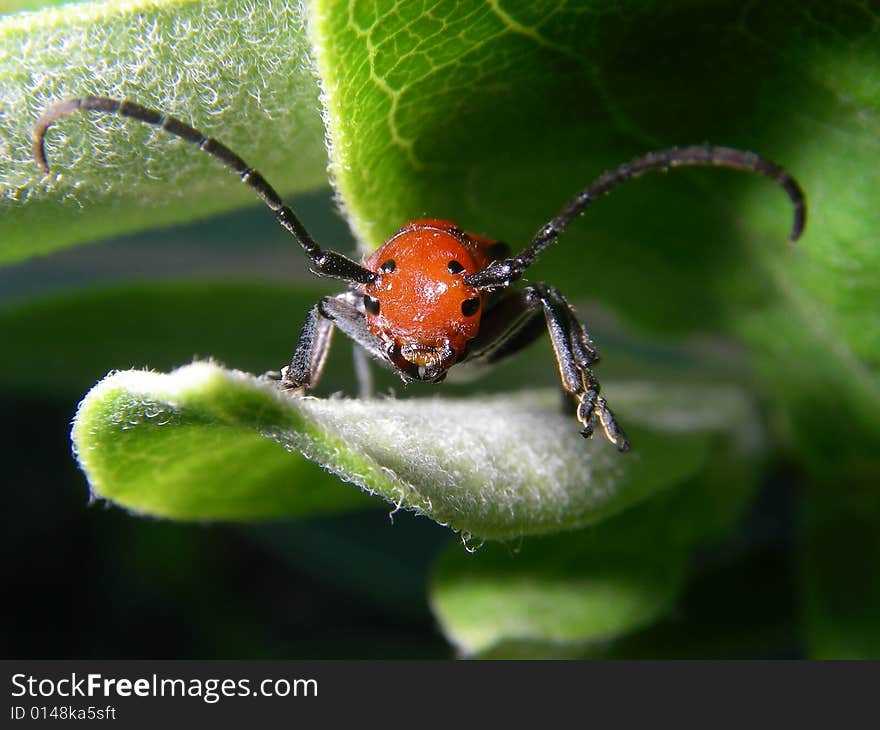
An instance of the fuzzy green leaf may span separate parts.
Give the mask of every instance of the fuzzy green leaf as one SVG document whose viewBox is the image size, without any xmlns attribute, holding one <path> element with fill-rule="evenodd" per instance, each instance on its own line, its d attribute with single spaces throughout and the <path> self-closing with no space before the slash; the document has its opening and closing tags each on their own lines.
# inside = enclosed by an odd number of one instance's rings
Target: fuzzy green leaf
<svg viewBox="0 0 880 730">
<path fill-rule="evenodd" d="M 183 367 L 171 377 L 143 371 L 127 371 L 111 375 L 96 386 L 79 406 L 72 431 L 74 449 L 95 497 L 107 499 L 136 512 L 177 519 L 228 519 L 243 520 L 328 513 L 365 504 L 363 495 L 344 487 L 313 465 L 288 451 L 263 429 L 280 423 L 289 410 L 260 383 L 208 364 Z"/>
<path fill-rule="evenodd" d="M 85 2 L 89 0 L 0 0 L 0 14 L 9 14 L 24 11 L 30 11 L 37 10 L 56 5 L 74 2 Z"/>
<path fill-rule="evenodd" d="M 379 495 L 397 507 L 413 510 L 463 533 L 492 539 L 553 532 L 596 522 L 660 490 L 679 483 L 701 465 L 713 432 L 741 427 L 746 441 L 755 437 L 739 392 L 718 387 L 679 388 L 638 385 L 608 389 L 637 447 L 623 456 L 600 438 L 584 442 L 571 418 L 544 404 L 557 402 L 551 395 L 508 395 L 471 399 L 364 400 L 291 398 L 278 392 L 273 384 L 207 363 L 195 363 L 166 375 L 137 371 L 111 374 L 90 392 L 79 408 L 72 433 L 76 451 L 94 492 L 130 508 L 175 517 L 216 517 L 210 510 L 199 514 L 199 499 L 188 500 L 184 510 L 175 504 L 193 483 L 201 498 L 208 483 L 213 494 L 222 494 L 229 479 L 234 493 L 247 490 L 248 468 L 243 466 L 230 477 L 226 462 L 237 463 L 238 443 L 273 455 L 272 464 L 280 463 L 288 451 L 298 451 L 344 479 Z"/>
<path fill-rule="evenodd" d="M 194 3 L 183 0 L 110 0 L 0 18 L 0 261 L 12 261 L 122 232 L 192 219 L 253 202 L 256 197 L 216 162 L 189 145 L 142 123 L 105 115 L 77 114 L 57 122 L 46 139 L 51 172 L 44 179 L 31 158 L 30 132 L 34 122 L 51 102 L 87 94 L 130 98 L 173 114 L 224 141 L 260 170 L 282 193 L 326 186 L 326 161 L 318 96 L 299 4 L 237 0 Z"/>
</svg>

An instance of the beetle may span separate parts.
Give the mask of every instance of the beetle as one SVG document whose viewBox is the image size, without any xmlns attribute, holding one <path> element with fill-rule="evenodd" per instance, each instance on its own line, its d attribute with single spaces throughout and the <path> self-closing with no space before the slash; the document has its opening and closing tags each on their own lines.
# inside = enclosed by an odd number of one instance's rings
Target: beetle
<svg viewBox="0 0 880 730">
<path fill-rule="evenodd" d="M 301 393 L 317 386 L 328 353 L 333 329 L 339 329 L 374 358 L 397 371 L 404 382 L 441 382 L 451 367 L 464 363 L 491 365 L 514 354 L 546 332 L 550 335 L 562 389 L 573 398 L 582 436 L 591 437 L 598 423 L 608 441 L 622 451 L 629 449 L 629 441 L 606 402 L 592 368 L 599 358 L 591 337 L 568 302 L 556 288 L 540 283 L 514 286 L 541 253 L 556 242 L 568 225 L 595 201 L 621 183 L 651 171 L 665 171 L 677 167 L 724 167 L 764 176 L 781 186 L 793 203 L 794 219 L 789 238 L 793 243 L 801 236 L 806 220 L 805 195 L 800 185 L 785 169 L 749 151 L 720 146 L 700 145 L 650 152 L 606 172 L 569 200 L 555 217 L 541 227 L 526 246 L 514 256 L 505 243 L 468 232 L 448 220 L 422 219 L 407 223 L 362 263 L 319 246 L 298 218 L 261 174 L 226 146 L 176 118 L 129 101 L 97 96 L 83 96 L 51 104 L 37 121 L 32 131 L 33 157 L 44 174 L 49 172 L 44 146 L 47 129 L 60 118 L 80 110 L 121 115 L 153 125 L 192 144 L 223 163 L 251 187 L 280 223 L 301 245 L 315 274 L 340 279 L 350 286 L 344 293 L 323 298 L 309 311 L 290 365 L 280 372 L 280 388 Z"/>
</svg>

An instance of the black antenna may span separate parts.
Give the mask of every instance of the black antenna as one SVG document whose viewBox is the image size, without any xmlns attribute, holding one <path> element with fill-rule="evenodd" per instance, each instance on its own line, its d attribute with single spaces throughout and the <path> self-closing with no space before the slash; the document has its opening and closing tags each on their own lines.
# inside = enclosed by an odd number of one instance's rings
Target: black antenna
<svg viewBox="0 0 880 730">
<path fill-rule="evenodd" d="M 234 152 L 214 138 L 206 136 L 196 129 L 172 116 L 166 115 L 127 100 L 119 100 L 103 97 L 85 96 L 59 102 L 49 106 L 36 123 L 32 131 L 32 151 L 35 162 L 45 174 L 49 172 L 44 145 L 46 133 L 49 127 L 59 119 L 76 111 L 92 111 L 115 114 L 139 120 L 158 127 L 192 144 L 217 159 L 239 176 L 241 180 L 253 189 L 263 202 L 274 214 L 279 223 L 297 240 L 311 260 L 315 273 L 361 284 L 369 283 L 378 276 L 350 259 L 335 252 L 322 250 L 314 240 L 291 208 L 285 205 L 278 194 L 259 172 L 252 168 Z"/>
<path fill-rule="evenodd" d="M 607 194 L 619 184 L 652 171 L 664 171 L 676 167 L 722 167 L 749 172 L 769 178 L 782 187 L 788 195 L 794 207 L 794 217 L 789 239 L 793 242 L 799 238 L 805 226 L 806 214 L 805 194 L 796 180 L 783 168 L 751 152 L 725 147 L 704 145 L 670 149 L 649 153 L 604 173 L 586 188 L 570 199 L 558 214 L 539 230 L 526 248 L 516 257 L 497 260 L 481 270 L 465 277 L 465 282 L 470 286 L 483 289 L 494 289 L 518 279 L 542 251 L 554 244 L 569 224 L 597 199 Z"/>
</svg>

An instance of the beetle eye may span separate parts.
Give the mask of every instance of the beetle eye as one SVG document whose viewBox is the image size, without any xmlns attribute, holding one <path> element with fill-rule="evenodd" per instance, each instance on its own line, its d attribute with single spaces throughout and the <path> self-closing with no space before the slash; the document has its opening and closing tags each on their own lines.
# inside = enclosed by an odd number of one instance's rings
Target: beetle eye
<svg viewBox="0 0 880 730">
<path fill-rule="evenodd" d="M 462 302 L 461 307 L 462 314 L 466 317 L 470 317 L 476 314 L 480 307 L 480 300 L 478 297 L 465 300 Z"/>
<path fill-rule="evenodd" d="M 393 259 L 389 259 L 383 263 L 380 267 L 380 271 L 383 273 L 389 273 L 393 272 L 396 268 L 396 264 Z"/>
<path fill-rule="evenodd" d="M 447 268 L 451 274 L 458 274 L 464 270 L 464 266 L 457 261 L 452 260 L 448 263 Z"/>
<path fill-rule="evenodd" d="M 365 294 L 363 298 L 364 307 L 366 311 L 373 315 L 378 315 L 380 310 L 380 305 L 379 300 L 369 295 Z"/>
</svg>

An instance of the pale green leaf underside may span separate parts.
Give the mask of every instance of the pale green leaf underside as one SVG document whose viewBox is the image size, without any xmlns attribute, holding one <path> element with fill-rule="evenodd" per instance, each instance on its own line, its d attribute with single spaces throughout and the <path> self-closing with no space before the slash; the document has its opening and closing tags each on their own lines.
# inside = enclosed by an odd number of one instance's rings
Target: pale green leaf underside
<svg viewBox="0 0 880 730">
<path fill-rule="evenodd" d="M 326 158 L 318 97 L 300 5 L 286 2 L 155 0 L 113 0 L 103 3 L 87 3 L 0 18 L 0 261 L 13 261 L 114 234 L 188 220 L 254 202 L 256 197 L 218 164 L 192 146 L 141 123 L 99 114 L 75 114 L 58 122 L 46 137 L 51 174 L 44 178 L 31 159 L 30 129 L 50 103 L 87 94 L 127 98 L 180 117 L 233 148 L 284 194 L 326 186 Z"/>
<path fill-rule="evenodd" d="M 179 518 L 267 516 L 286 512 L 271 505 L 271 496 L 263 506 L 235 515 L 235 507 L 218 510 L 193 498 L 182 508 L 177 503 L 190 488 L 220 496 L 227 488 L 246 493 L 251 471 L 259 476 L 282 458 L 298 460 L 297 451 L 344 479 L 379 495 L 397 507 L 413 510 L 463 533 L 492 539 L 553 532 L 595 522 L 657 491 L 680 482 L 701 465 L 714 432 L 738 428 L 752 439 L 751 415 L 737 391 L 719 387 L 660 390 L 657 386 L 639 384 L 606 388 L 636 447 L 622 456 L 602 439 L 582 440 L 573 418 L 554 409 L 557 399 L 552 393 L 453 399 L 366 400 L 294 398 L 278 393 L 274 384 L 208 363 L 195 363 L 167 374 L 133 371 L 111 374 L 88 394 L 76 415 L 72 440 L 94 493 L 132 509 Z M 279 493 L 300 488 L 293 480 L 275 479 Z M 253 450 L 246 460 L 239 458 L 239 449 Z M 241 465 L 230 475 L 229 463 Z M 260 488 L 270 494 L 269 481 Z"/>
</svg>

